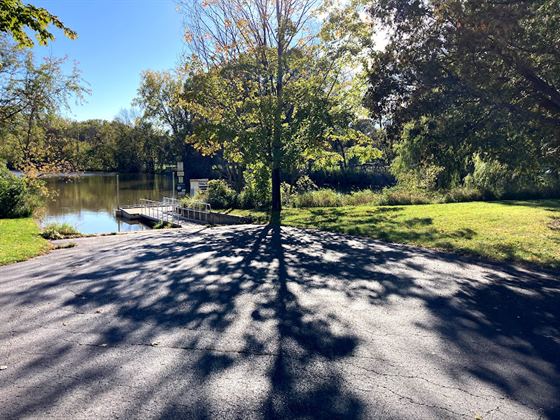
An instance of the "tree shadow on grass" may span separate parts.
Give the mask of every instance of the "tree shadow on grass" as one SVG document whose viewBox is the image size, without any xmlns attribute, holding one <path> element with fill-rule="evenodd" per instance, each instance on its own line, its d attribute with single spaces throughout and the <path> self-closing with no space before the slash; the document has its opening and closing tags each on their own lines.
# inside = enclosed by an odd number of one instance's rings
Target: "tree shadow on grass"
<svg viewBox="0 0 560 420">
<path fill-rule="evenodd" d="M 342 233 L 370 237 L 396 243 L 446 243 L 452 239 L 472 239 L 478 234 L 473 229 L 465 228 L 450 232 L 443 232 L 432 227 L 433 219 L 428 217 L 424 218 L 415 217 L 403 220 L 398 218 L 399 214 L 403 209 L 402 207 L 381 207 L 374 210 L 368 210 L 351 214 L 344 210 L 335 208 L 323 209 L 312 209 L 305 221 L 297 221 L 300 226 L 330 230 Z"/>
<path fill-rule="evenodd" d="M 556 231 L 560 233 L 560 216 L 558 217 L 554 216 L 550 218 L 550 221 L 548 225 L 549 229 L 550 229 L 556 232 Z"/>
<path fill-rule="evenodd" d="M 560 199 L 542 199 L 540 200 L 511 200 L 497 201 L 496 203 L 509 206 L 520 206 L 542 208 L 552 212 L 560 212 Z"/>
</svg>

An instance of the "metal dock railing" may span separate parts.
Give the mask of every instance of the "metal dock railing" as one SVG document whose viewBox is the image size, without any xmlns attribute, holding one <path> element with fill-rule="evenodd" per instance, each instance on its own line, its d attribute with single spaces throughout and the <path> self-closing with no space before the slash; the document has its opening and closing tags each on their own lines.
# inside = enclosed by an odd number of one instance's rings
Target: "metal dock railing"
<svg viewBox="0 0 560 420">
<path fill-rule="evenodd" d="M 188 205 L 184 205 L 177 199 L 168 197 L 164 197 L 161 201 L 146 199 L 140 199 L 138 204 L 122 206 L 117 211 L 118 216 L 130 219 L 139 219 L 143 217 L 148 219 L 153 222 L 167 223 L 176 226 L 180 226 L 187 222 L 199 222 L 208 223 L 211 211 L 211 207 L 209 203 L 194 201 L 188 203 Z"/>
</svg>

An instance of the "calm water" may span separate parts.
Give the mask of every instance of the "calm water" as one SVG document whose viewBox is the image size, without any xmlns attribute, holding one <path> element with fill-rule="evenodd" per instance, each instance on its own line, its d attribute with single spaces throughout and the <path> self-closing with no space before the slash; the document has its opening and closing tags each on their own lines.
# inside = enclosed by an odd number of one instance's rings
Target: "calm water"
<svg viewBox="0 0 560 420">
<path fill-rule="evenodd" d="M 143 230 L 148 228 L 140 224 L 131 224 L 115 218 L 115 211 L 118 206 L 117 199 L 117 179 L 116 174 L 85 173 L 79 177 L 73 178 L 54 177 L 47 180 L 49 190 L 56 193 L 52 201 L 48 203 L 42 223 L 65 222 L 74 226 L 82 233 L 103 233 L 110 232 Z M 121 205 L 138 203 L 139 199 L 144 198 L 159 200 L 165 196 L 172 196 L 172 180 L 171 175 L 127 174 L 119 174 L 119 201 Z"/>
</svg>

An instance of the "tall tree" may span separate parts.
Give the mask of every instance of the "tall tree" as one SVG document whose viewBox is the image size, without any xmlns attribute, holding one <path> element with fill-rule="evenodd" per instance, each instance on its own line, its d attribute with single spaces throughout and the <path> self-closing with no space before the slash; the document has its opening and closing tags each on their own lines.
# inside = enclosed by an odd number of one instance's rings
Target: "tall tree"
<svg viewBox="0 0 560 420">
<path fill-rule="evenodd" d="M 398 165 L 412 170 L 428 165 L 440 166 L 439 185 L 445 187 L 472 172 L 475 155 L 487 159 L 497 159 L 513 169 L 535 173 L 535 168 L 542 173 L 559 170 L 560 154 L 560 55 L 557 47 L 560 28 L 560 4 L 557 0 L 513 1 L 477 0 L 434 0 L 420 1 L 398 0 L 374 0 L 371 7 L 371 13 L 377 24 L 389 33 L 389 42 L 385 49 L 372 54 L 368 92 L 365 102 L 373 114 L 385 123 L 390 137 L 400 143 Z"/>
<path fill-rule="evenodd" d="M 193 133 L 192 110 L 185 105 L 184 96 L 185 83 L 187 83 L 185 72 L 181 71 L 172 72 L 168 71 L 144 71 L 141 76 L 141 81 L 134 104 L 140 107 L 143 113 L 142 118 L 167 131 L 173 139 L 176 158 L 185 162 L 185 176 L 197 178 L 207 177 L 212 171 L 212 159 L 202 155 L 186 142 L 187 137 Z"/>
<path fill-rule="evenodd" d="M 60 161 L 49 159 L 50 163 L 44 160 L 45 152 L 52 148 L 45 134 L 49 129 L 54 117 L 63 109 L 68 109 L 71 100 L 80 101 L 89 91 L 84 87 L 79 71 L 75 66 L 69 74 L 63 70 L 64 59 L 46 58 L 40 63 L 36 64 L 31 50 L 23 53 L 12 43 L 4 39 L 0 43 L 0 56 L 9 58 L 6 70 L 0 68 L 0 129 L 4 132 L 1 147 L 10 148 L 12 157 L 18 157 L 12 163 L 21 169 L 32 168 L 44 170 L 57 170 L 51 163 Z M 10 147 L 6 147 L 9 139 Z"/>
<path fill-rule="evenodd" d="M 253 62 L 260 78 L 257 82 L 259 96 L 270 102 L 270 107 L 273 111 L 271 117 L 269 149 L 269 159 L 272 181 L 272 211 L 281 211 L 280 185 L 281 181 L 281 169 L 284 162 L 283 131 L 287 123 L 286 116 L 285 90 L 291 82 L 290 78 L 291 70 L 288 57 L 300 47 L 313 41 L 314 17 L 321 0 L 218 0 L 210 2 L 198 0 L 181 0 L 186 21 L 186 39 L 189 43 L 193 52 L 209 68 L 223 66 L 229 63 L 242 61 L 242 57 L 248 57 Z"/>
</svg>

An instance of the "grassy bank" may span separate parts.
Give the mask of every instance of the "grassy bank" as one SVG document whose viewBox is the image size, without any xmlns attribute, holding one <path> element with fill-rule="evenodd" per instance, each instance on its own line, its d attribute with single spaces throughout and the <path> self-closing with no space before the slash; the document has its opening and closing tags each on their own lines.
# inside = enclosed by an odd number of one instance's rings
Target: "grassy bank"
<svg viewBox="0 0 560 420">
<path fill-rule="evenodd" d="M 36 221 L 32 218 L 19 218 L 17 219 L 0 219 L 0 265 L 2 265 L 25 260 L 49 250 L 49 243 L 39 235 L 40 231 Z"/>
<path fill-rule="evenodd" d="M 534 263 L 551 267 L 560 268 L 560 200 L 538 200 L 530 201 L 475 202 L 463 203 L 396 206 L 352 206 L 332 208 L 284 209 L 281 220 L 284 225 L 308 228 L 314 228 L 369 237 L 392 242 L 412 244 L 430 248 L 442 249 L 481 256 L 498 261 L 513 261 Z M 266 222 L 269 216 L 264 212 L 235 210 L 234 214 L 252 216 L 256 222 Z"/>
</svg>

